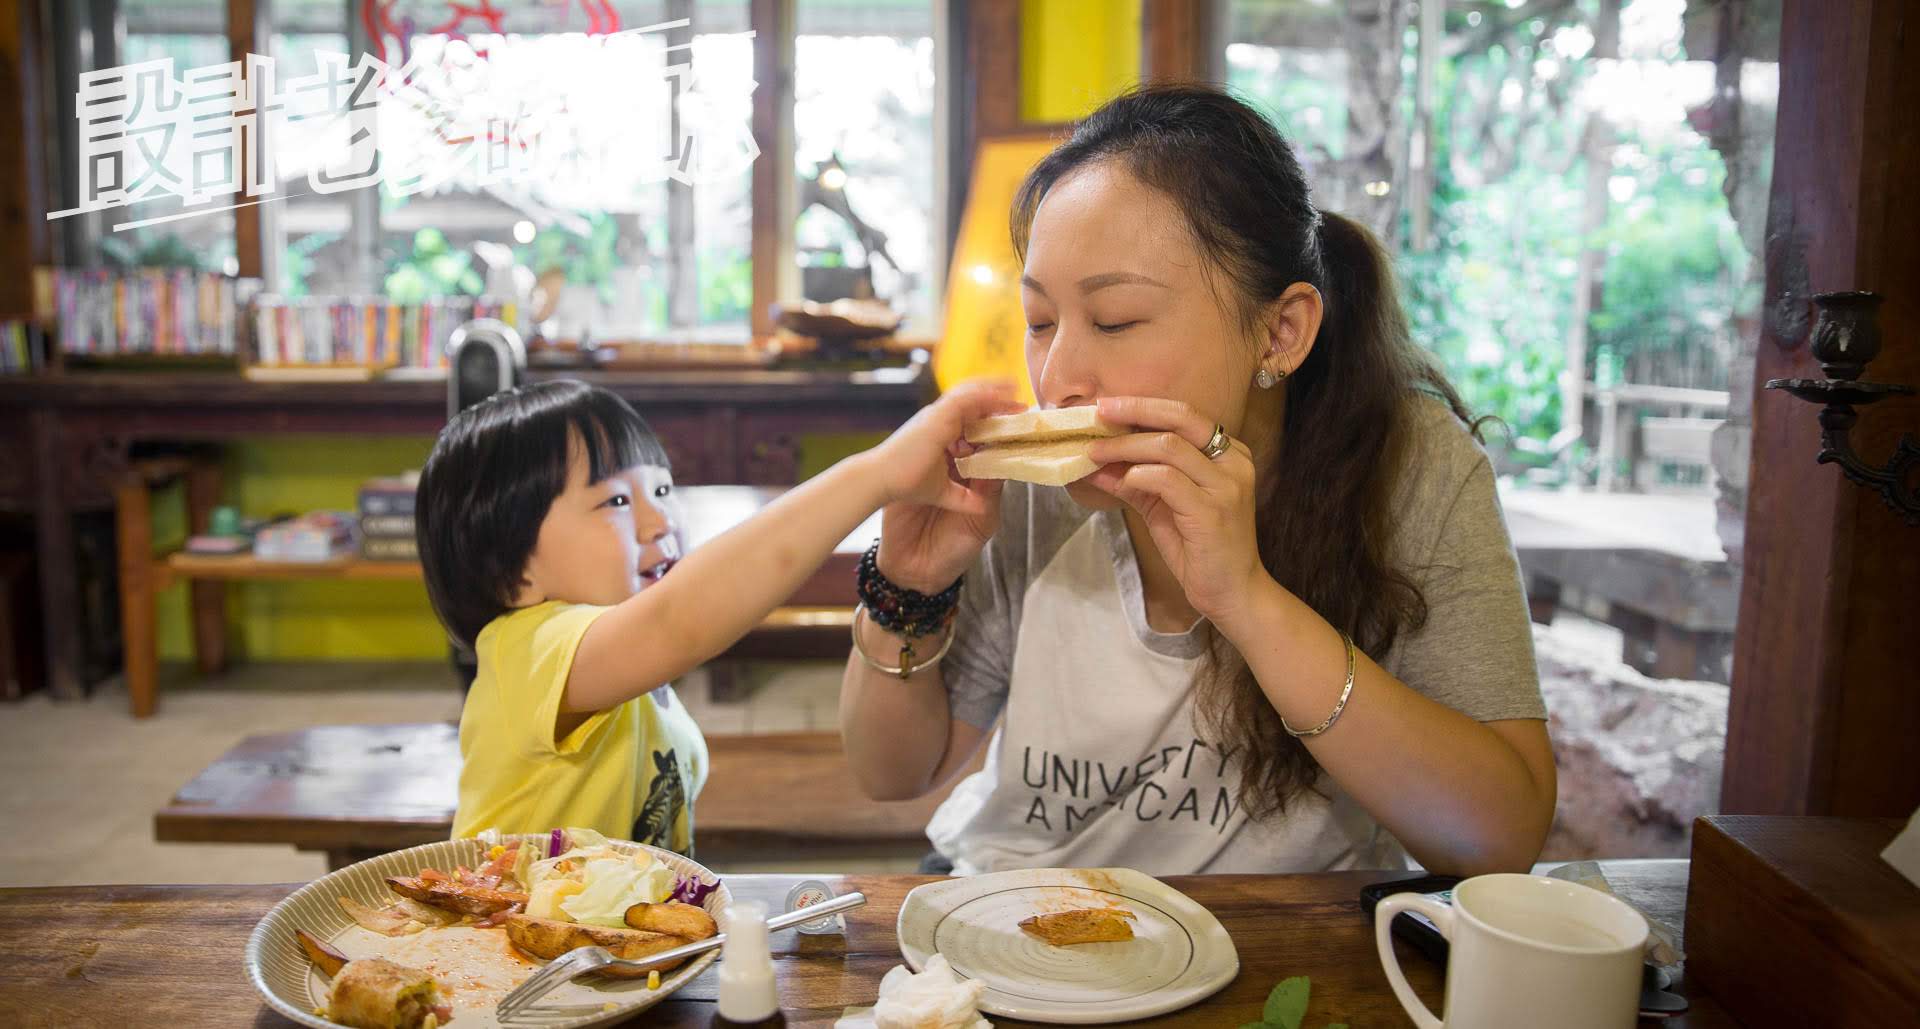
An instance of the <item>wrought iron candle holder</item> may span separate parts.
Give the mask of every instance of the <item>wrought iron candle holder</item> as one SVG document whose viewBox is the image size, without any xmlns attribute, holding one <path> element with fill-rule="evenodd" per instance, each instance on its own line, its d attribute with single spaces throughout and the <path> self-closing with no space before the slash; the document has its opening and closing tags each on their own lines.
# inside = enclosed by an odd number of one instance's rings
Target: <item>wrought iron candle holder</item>
<svg viewBox="0 0 1920 1029">
<path fill-rule="evenodd" d="M 1803 400 L 1820 405 L 1821 447 L 1816 459 L 1820 463 L 1837 463 L 1849 480 L 1877 491 L 1891 508 L 1909 524 L 1920 526 L 1920 497 L 1915 480 L 1920 477 L 1920 443 L 1903 434 L 1889 463 L 1879 467 L 1870 466 L 1854 452 L 1849 435 L 1859 416 L 1855 408 L 1892 396 L 1914 394 L 1914 387 L 1898 384 L 1861 381 L 1867 366 L 1880 351 L 1881 335 L 1877 318 L 1882 296 L 1869 292 L 1850 291 L 1819 294 L 1813 298 L 1818 311 L 1810 348 L 1828 377 L 1821 379 L 1772 379 L 1765 384 L 1767 389 L 1782 389 Z"/>
</svg>

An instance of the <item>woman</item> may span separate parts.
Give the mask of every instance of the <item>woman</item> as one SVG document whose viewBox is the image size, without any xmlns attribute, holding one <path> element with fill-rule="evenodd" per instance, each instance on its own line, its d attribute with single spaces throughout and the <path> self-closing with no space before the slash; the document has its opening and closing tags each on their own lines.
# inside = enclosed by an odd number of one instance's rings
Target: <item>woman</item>
<svg viewBox="0 0 1920 1029">
<path fill-rule="evenodd" d="M 1020 867 L 1121 865 L 1162 874 L 1403 866 L 1406 853 L 1432 871 L 1464 875 L 1529 867 L 1551 826 L 1556 782 L 1522 590 L 1488 464 L 1455 391 L 1411 341 L 1383 250 L 1362 226 L 1314 207 L 1298 163 L 1277 131 L 1243 103 L 1208 87 L 1142 88 L 1104 105 L 1031 173 L 1016 199 L 1012 231 L 1023 262 L 1029 374 L 1043 407 L 1089 405 L 1130 432 L 1094 445 L 1101 470 L 1064 490 L 974 482 L 1000 499 L 998 516 L 970 517 L 907 504 L 887 508 L 879 548 L 862 570 L 863 613 L 845 675 L 841 725 L 855 776 L 875 799 L 910 799 L 943 785 L 969 763 L 1004 712 L 984 769 L 956 788 L 928 829 L 937 850 L 960 874 Z"/>
</svg>

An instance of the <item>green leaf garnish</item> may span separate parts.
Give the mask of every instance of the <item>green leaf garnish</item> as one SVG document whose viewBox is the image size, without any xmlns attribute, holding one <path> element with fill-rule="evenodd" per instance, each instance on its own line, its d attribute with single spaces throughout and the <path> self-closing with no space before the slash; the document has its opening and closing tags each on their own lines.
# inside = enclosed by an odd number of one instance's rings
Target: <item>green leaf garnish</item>
<svg viewBox="0 0 1920 1029">
<path fill-rule="evenodd" d="M 1307 1009 L 1310 992 L 1310 978 L 1302 976 L 1285 979 L 1275 986 L 1268 997 L 1263 1012 L 1263 1019 L 1266 1024 L 1277 1029 L 1300 1029 Z"/>
</svg>

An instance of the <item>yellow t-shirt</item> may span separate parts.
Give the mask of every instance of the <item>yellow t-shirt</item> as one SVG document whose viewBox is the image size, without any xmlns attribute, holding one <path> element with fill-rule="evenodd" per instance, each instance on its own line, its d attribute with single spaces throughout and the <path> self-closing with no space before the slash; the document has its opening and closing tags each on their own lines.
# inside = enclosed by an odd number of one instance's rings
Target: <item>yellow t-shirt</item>
<svg viewBox="0 0 1920 1029">
<path fill-rule="evenodd" d="M 476 641 L 478 673 L 465 702 L 459 732 L 462 765 L 453 837 L 468 837 L 490 827 L 503 832 L 539 832 L 569 826 L 592 828 L 611 838 L 634 840 L 692 856 L 693 801 L 705 783 L 709 765 L 705 741 L 692 717 L 668 686 L 591 716 L 555 745 L 554 730 L 575 651 L 589 625 L 609 608 L 552 601 L 504 614 L 486 625 Z"/>
</svg>

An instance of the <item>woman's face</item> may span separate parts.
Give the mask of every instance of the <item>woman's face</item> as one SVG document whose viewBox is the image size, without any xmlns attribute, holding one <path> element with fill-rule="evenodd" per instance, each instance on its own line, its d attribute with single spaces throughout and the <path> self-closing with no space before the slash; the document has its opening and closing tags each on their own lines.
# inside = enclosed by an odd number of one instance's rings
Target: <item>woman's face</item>
<svg viewBox="0 0 1920 1029">
<path fill-rule="evenodd" d="M 1140 182 L 1117 163 L 1105 160 L 1070 174 L 1048 190 L 1033 219 L 1023 279 L 1023 303 L 1029 327 L 1026 353 L 1030 379 L 1042 408 L 1088 405 L 1105 396 L 1151 396 L 1181 401 L 1238 436 L 1246 422 L 1248 400 L 1261 349 L 1242 327 L 1234 310 L 1215 292 L 1184 216 L 1170 198 Z M 1066 487 L 1074 500 L 1090 508 L 1117 508 L 1117 499 L 1083 482 Z M 1224 292 L 1229 286 L 1216 271 L 1213 279 Z"/>
</svg>

